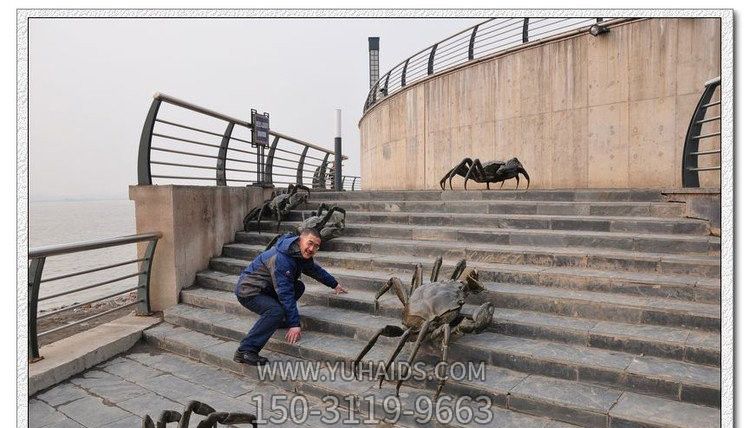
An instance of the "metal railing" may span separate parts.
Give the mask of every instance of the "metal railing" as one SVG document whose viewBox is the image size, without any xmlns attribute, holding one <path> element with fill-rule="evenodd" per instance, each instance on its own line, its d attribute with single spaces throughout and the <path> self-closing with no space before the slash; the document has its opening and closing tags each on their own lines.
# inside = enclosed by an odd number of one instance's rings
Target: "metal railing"
<svg viewBox="0 0 750 428">
<path fill-rule="evenodd" d="M 721 154 L 721 149 L 699 150 L 699 144 L 703 141 L 714 138 L 719 138 L 718 147 L 720 147 L 721 125 L 721 93 L 716 91 L 721 85 L 721 78 L 717 77 L 705 83 L 705 89 L 691 118 L 686 136 L 683 150 L 682 173 L 682 187 L 700 187 L 699 173 L 705 171 L 720 171 L 721 166 L 699 166 L 699 156 Z M 711 122 L 718 122 L 717 131 L 710 131 L 706 133 L 702 133 L 704 129 L 703 125 Z M 711 114 L 707 119 L 706 117 L 710 109 Z M 715 94 L 719 95 L 714 99 Z"/>
<path fill-rule="evenodd" d="M 627 19 L 581 18 L 492 18 L 448 37 L 416 53 L 386 72 L 370 90 L 364 104 L 363 113 L 367 112 L 375 104 L 407 86 L 460 65 L 508 51 L 522 45 L 569 33 L 586 32 L 594 24 L 605 27 L 616 21 L 620 22 Z"/>
<path fill-rule="evenodd" d="M 301 184 L 317 189 L 333 189 L 332 184 L 326 180 L 327 173 L 335 169 L 335 152 L 275 131 L 269 131 L 269 146 L 254 144 L 251 140 L 253 124 L 158 92 L 154 97 L 145 121 L 141 135 L 138 160 L 138 185 L 154 185 L 154 179 L 165 180 L 212 181 L 218 186 L 225 186 L 229 183 L 241 183 L 264 186 Z M 206 170 L 215 171 L 214 176 L 194 175 L 184 172 Z M 171 115 L 169 119 L 162 117 L 166 114 Z M 170 111 L 165 113 L 167 104 Z"/>
<path fill-rule="evenodd" d="M 343 175 L 342 178 L 343 185 L 341 190 L 350 190 L 352 191 L 361 190 L 361 177 L 357 176 L 351 176 Z"/>
<path fill-rule="evenodd" d="M 28 288 L 28 344 L 29 362 L 40 360 L 38 338 L 94 319 L 131 306 L 136 306 L 136 312 L 140 315 L 146 315 L 150 313 L 149 293 L 151 268 L 156 244 L 162 233 L 148 233 L 107 239 L 35 248 L 29 251 Z M 149 242 L 142 257 L 131 260 L 48 278 L 42 278 L 45 262 L 49 257 L 130 244 L 140 242 Z M 133 302 L 39 333 L 37 329 L 37 321 L 93 303 L 116 297 L 136 290 L 137 300 Z M 39 297 L 41 284 L 123 266 L 139 262 L 138 272 L 107 280 Z M 78 303 L 38 316 L 39 302 L 107 285 L 134 277 L 138 277 L 138 285 L 84 302 Z"/>
</svg>

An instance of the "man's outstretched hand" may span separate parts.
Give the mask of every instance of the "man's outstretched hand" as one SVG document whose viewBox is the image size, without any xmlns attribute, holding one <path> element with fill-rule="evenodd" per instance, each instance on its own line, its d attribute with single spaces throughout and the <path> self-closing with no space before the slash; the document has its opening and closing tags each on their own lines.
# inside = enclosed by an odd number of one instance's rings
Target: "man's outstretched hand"
<svg viewBox="0 0 750 428">
<path fill-rule="evenodd" d="M 337 285 L 333 290 L 335 294 L 348 293 L 348 290 L 342 286 L 341 285 Z"/>
<path fill-rule="evenodd" d="M 297 342 L 301 337 L 301 327 L 292 327 L 288 329 L 288 330 L 285 337 L 288 343 L 293 344 Z"/>
</svg>

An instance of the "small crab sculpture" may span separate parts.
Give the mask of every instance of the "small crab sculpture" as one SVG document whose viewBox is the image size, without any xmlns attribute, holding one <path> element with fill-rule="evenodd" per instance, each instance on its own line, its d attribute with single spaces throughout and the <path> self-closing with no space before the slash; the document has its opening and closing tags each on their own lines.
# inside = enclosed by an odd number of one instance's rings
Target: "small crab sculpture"
<svg viewBox="0 0 750 428">
<path fill-rule="evenodd" d="M 216 412 L 214 408 L 204 403 L 198 401 L 192 400 L 187 405 L 183 413 L 172 410 L 163 410 L 155 425 L 151 416 L 147 415 L 143 418 L 142 428 L 166 428 L 169 423 L 175 422 L 179 423 L 178 428 L 188 428 L 192 413 L 207 417 L 198 423 L 197 428 L 214 428 L 218 424 L 228 425 L 233 424 L 250 424 L 254 427 L 257 428 L 257 418 L 254 414 L 242 413 Z"/>
<path fill-rule="evenodd" d="M 341 232 L 345 226 L 346 210 L 337 206 L 330 206 L 322 202 L 317 210 L 310 213 L 311 216 L 305 219 L 296 229 L 295 234 L 299 234 L 304 229 L 308 228 L 317 230 L 321 236 L 321 242 L 325 242 L 336 237 L 340 236 Z M 273 247 L 283 234 L 279 234 L 270 241 L 265 250 L 267 250 Z"/>
<path fill-rule="evenodd" d="M 285 217 L 296 207 L 306 202 L 310 194 L 310 189 L 303 185 L 290 184 L 286 192 L 275 196 L 263 203 L 260 207 L 256 207 L 247 214 L 243 220 L 244 230 L 248 231 L 252 230 L 252 222 L 257 221 L 257 229 L 260 234 L 261 229 L 260 225 L 262 218 L 266 215 L 276 215 L 277 223 L 276 231 L 279 230 L 281 221 Z M 306 194 L 298 192 L 300 189 L 306 191 Z"/>
<path fill-rule="evenodd" d="M 529 175 L 518 159 L 515 157 L 507 161 L 491 161 L 483 166 L 479 159 L 474 159 L 466 158 L 448 172 L 440 181 L 441 190 L 445 190 L 446 179 L 452 191 L 452 178 L 456 175 L 464 177 L 464 188 L 467 189 L 467 183 L 469 179 L 479 183 L 486 183 L 486 187 L 489 191 L 491 183 L 501 182 L 501 189 L 505 180 L 512 178 L 516 179 L 516 189 L 518 189 L 519 181 L 519 174 L 523 175 L 527 181 L 526 189 L 528 189 L 530 182 Z"/>
<path fill-rule="evenodd" d="M 415 344 L 408 359 L 407 366 L 411 366 L 422 343 L 426 340 L 435 341 L 441 338 L 442 362 L 446 363 L 449 343 L 451 336 L 458 336 L 468 333 L 480 333 L 491 323 L 495 306 L 490 302 L 486 302 L 469 314 L 460 312 L 469 294 L 475 294 L 485 290 L 484 286 L 479 282 L 476 268 L 465 271 L 466 261 L 461 259 L 449 279 L 438 281 L 438 275 L 443 260 L 439 256 L 434 263 L 429 282 L 423 284 L 421 263 L 416 265 L 410 288 L 406 289 L 398 277 L 391 277 L 388 281 L 378 292 L 375 299 L 375 307 L 377 312 L 379 298 L 391 288 L 404 306 L 402 317 L 403 326 L 387 325 L 379 329 L 353 362 L 353 367 L 356 371 L 360 362 L 375 344 L 381 335 L 388 337 L 399 337 L 398 344 L 387 362 L 383 371 L 379 376 L 379 387 L 381 387 L 386 373 L 408 340 L 415 340 Z M 442 375 L 434 397 L 439 395 L 445 383 L 446 376 Z M 397 397 L 404 378 L 403 374 L 398 380 L 396 387 Z"/>
</svg>

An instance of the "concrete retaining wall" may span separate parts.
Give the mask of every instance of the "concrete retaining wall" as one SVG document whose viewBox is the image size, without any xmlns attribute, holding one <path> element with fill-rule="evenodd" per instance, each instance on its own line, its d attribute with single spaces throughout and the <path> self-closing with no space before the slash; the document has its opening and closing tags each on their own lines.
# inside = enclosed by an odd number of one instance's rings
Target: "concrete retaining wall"
<svg viewBox="0 0 750 428">
<path fill-rule="evenodd" d="M 168 185 L 164 186 L 130 186 L 129 193 L 130 199 L 135 201 L 137 233 L 160 231 L 163 235 L 157 245 L 151 279 L 151 306 L 153 311 L 160 311 L 177 303 L 180 290 L 193 284 L 196 273 L 207 268 L 210 259 L 220 254 L 224 243 L 234 240 L 234 233 L 242 228 L 242 219 L 254 207 L 259 205 L 270 196 L 271 189 L 263 189 L 256 187 L 185 186 Z M 139 246 L 139 253 L 143 253 L 146 243 Z"/>
<path fill-rule="evenodd" d="M 610 33 L 597 37 L 584 34 L 524 49 L 468 65 L 417 84 L 386 99 L 366 113 L 360 121 L 362 189 L 434 189 L 443 175 L 464 157 L 486 160 L 519 158 L 531 175 L 531 186 L 537 188 L 648 188 L 681 186 L 682 151 L 688 124 L 706 81 L 720 75 L 720 19 L 644 19 L 615 26 Z M 719 172 L 702 172 L 701 186 L 719 187 Z M 702 156 L 701 164 L 719 164 L 719 155 Z M 701 150 L 719 147 L 719 139 L 715 138 Z"/>
</svg>

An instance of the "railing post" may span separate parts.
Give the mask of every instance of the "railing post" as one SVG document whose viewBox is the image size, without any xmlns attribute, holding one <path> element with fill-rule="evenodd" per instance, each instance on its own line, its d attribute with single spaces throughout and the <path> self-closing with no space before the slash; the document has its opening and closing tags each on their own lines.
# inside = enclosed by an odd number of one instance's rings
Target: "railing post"
<svg viewBox="0 0 750 428">
<path fill-rule="evenodd" d="M 522 35 L 522 43 L 527 43 L 528 41 L 529 20 L 529 18 L 524 18 L 523 24 Z"/>
<path fill-rule="evenodd" d="M 45 261 L 45 257 L 39 257 L 31 260 L 28 272 L 28 349 L 29 363 L 33 363 L 42 359 L 39 354 L 37 331 L 37 319 L 38 301 L 41 279 Z"/>
<path fill-rule="evenodd" d="M 406 84 L 406 77 L 408 65 L 410 58 L 407 58 L 407 59 L 404 64 L 404 66 L 402 70 L 401 81 L 401 87 L 404 87 Z"/>
<path fill-rule="evenodd" d="M 275 151 L 279 140 L 279 136 L 276 136 L 273 141 L 270 147 L 268 154 L 266 158 L 265 167 L 265 177 L 264 182 L 269 184 L 273 184 L 273 166 Z"/>
<path fill-rule="evenodd" d="M 351 190 L 354 191 L 355 185 L 357 179 L 356 175 L 355 177 L 353 177 L 352 183 Z"/>
<path fill-rule="evenodd" d="M 474 59 L 474 45 L 476 36 L 479 26 L 480 25 L 476 25 L 474 28 L 470 37 L 469 45 L 468 50 L 468 60 L 470 61 Z"/>
<path fill-rule="evenodd" d="M 155 250 L 158 240 L 159 239 L 152 239 L 146 248 L 144 256 L 146 260 L 141 263 L 138 279 L 138 283 L 137 298 L 140 303 L 137 305 L 136 314 L 146 316 L 151 314 L 150 299 L 150 278 Z"/>
<path fill-rule="evenodd" d="M 264 174 L 264 165 L 265 167 L 264 161 L 265 147 L 259 144 L 255 146 L 257 151 L 256 156 L 256 184 L 262 185 L 265 177 Z"/>
<path fill-rule="evenodd" d="M 219 151 L 217 158 L 217 167 L 216 176 L 217 186 L 227 186 L 226 177 L 226 162 L 228 147 L 231 137 L 233 130 L 234 124 L 233 122 L 229 122 L 223 136 Z"/>
<path fill-rule="evenodd" d="M 328 159 L 331 153 L 326 153 L 320 167 L 317 171 L 317 173 L 314 178 L 313 188 L 321 188 L 325 189 L 326 185 L 326 177 L 328 168 L 327 163 L 328 165 Z"/>
<path fill-rule="evenodd" d="M 303 169 L 305 162 L 306 155 L 309 148 L 309 146 L 305 146 L 300 156 L 300 157 L 297 169 L 297 174 L 296 181 L 298 185 L 302 185 L 303 183 L 303 179 L 302 175 L 303 173 Z"/>
<path fill-rule="evenodd" d="M 432 49 L 428 60 L 428 70 L 427 74 L 432 76 L 434 69 L 434 59 L 438 45 L 436 44 L 435 44 Z"/>
<path fill-rule="evenodd" d="M 384 97 L 388 95 L 388 85 L 391 72 L 390 70 L 385 77 L 384 85 L 381 91 L 382 92 Z"/>
<path fill-rule="evenodd" d="M 143 126 L 139 145 L 138 164 L 138 185 L 152 185 L 150 155 L 153 131 L 156 119 L 161 102 L 161 98 L 157 95 L 153 100 Z"/>
</svg>

